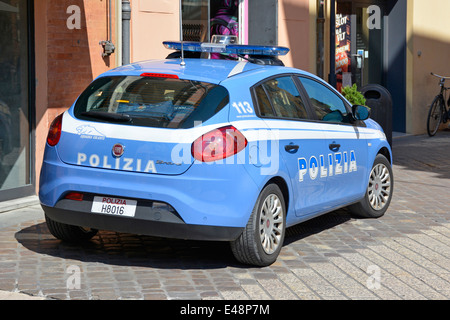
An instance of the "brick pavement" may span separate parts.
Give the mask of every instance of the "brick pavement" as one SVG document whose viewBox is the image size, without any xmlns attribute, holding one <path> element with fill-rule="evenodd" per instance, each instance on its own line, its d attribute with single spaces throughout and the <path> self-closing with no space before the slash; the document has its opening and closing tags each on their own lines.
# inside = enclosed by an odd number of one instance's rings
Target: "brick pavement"
<svg viewBox="0 0 450 320">
<path fill-rule="evenodd" d="M 13 225 L 4 224 L 0 229 L 0 291 L 17 292 L 49 299 L 206 299 L 210 300 L 243 299 L 259 300 L 272 299 L 284 300 L 295 299 L 450 299 L 450 220 L 448 200 L 450 196 L 450 132 L 445 131 L 432 138 L 425 136 L 411 136 L 394 139 L 394 156 L 395 192 L 391 206 L 386 215 L 378 220 L 354 220 L 344 209 L 334 212 L 289 229 L 285 244 L 277 262 L 268 268 L 251 268 L 236 263 L 227 243 L 185 241 L 164 239 L 102 231 L 86 246 L 64 244 L 51 236 L 44 222 L 40 206 L 33 206 L 0 214 L 0 222 L 11 214 L 29 212 L 30 219 L 23 218 Z M 79 282 L 73 277 L 79 275 Z"/>
</svg>

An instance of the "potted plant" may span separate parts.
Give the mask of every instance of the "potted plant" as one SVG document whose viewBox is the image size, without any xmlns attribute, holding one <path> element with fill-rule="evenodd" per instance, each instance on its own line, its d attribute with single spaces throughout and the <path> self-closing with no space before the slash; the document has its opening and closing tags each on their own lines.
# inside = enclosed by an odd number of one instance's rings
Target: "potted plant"
<svg viewBox="0 0 450 320">
<path fill-rule="evenodd" d="M 366 102 L 366 100 L 363 94 L 359 91 L 358 90 L 356 84 L 353 84 L 353 86 L 347 86 L 342 88 L 342 93 L 345 98 L 353 105 L 360 105 L 365 106 Z"/>
</svg>

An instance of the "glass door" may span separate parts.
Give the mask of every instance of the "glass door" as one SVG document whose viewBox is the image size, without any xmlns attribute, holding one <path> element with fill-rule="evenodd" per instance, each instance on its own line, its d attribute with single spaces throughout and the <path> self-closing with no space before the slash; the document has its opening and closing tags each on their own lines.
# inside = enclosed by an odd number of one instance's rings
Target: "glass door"
<svg viewBox="0 0 450 320">
<path fill-rule="evenodd" d="M 28 0 L 0 0 L 0 116 L 0 201 L 23 195 L 21 188 L 32 185 L 30 140 L 30 132 L 29 71 L 28 12 Z"/>
<path fill-rule="evenodd" d="M 368 84 L 383 84 L 383 60 L 384 40 L 383 36 L 384 14 L 384 1 L 342 1 L 337 1 L 336 28 L 336 73 L 338 82 L 337 87 L 350 86 L 356 83 L 359 89 Z"/>
<path fill-rule="evenodd" d="M 359 4 L 355 3 L 355 13 L 352 19 L 356 22 L 354 27 L 355 35 L 355 45 L 352 51 L 352 55 L 354 63 L 354 67 L 352 70 L 356 84 L 359 88 L 368 84 L 382 84 L 383 66 L 383 49 L 384 45 L 382 28 L 383 22 L 382 7 L 378 5 Z"/>
</svg>

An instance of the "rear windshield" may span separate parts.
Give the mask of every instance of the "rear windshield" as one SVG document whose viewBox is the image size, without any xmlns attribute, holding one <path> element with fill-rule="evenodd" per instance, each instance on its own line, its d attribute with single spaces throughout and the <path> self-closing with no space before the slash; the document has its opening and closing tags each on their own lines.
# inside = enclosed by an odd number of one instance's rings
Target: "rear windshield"
<svg viewBox="0 0 450 320">
<path fill-rule="evenodd" d="M 118 77 L 102 77 L 93 82 L 81 95 L 75 105 L 74 114 L 79 119 L 102 122 L 112 122 L 140 126 L 164 128 L 191 128 L 206 121 L 228 104 L 229 100 L 228 90 L 221 86 L 204 82 L 165 78 L 158 78 L 134 76 L 120 76 Z"/>
</svg>

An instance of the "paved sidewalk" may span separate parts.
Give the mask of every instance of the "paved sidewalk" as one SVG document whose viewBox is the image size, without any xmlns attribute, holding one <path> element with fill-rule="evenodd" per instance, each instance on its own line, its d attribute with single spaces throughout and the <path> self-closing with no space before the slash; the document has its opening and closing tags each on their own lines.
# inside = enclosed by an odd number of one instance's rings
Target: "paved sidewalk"
<svg viewBox="0 0 450 320">
<path fill-rule="evenodd" d="M 0 202 L 0 214 L 4 212 L 12 211 L 13 210 L 17 210 L 35 205 L 39 204 L 39 200 L 38 196 L 34 195 L 36 196 L 30 196 L 3 202 Z"/>
<path fill-rule="evenodd" d="M 446 300 L 450 298 L 450 217 L 449 213 L 450 185 L 450 132 L 445 131 L 432 138 L 425 136 L 405 136 L 394 139 L 394 165 L 395 189 L 392 204 L 385 216 L 379 219 L 353 219 L 346 210 L 339 210 L 289 229 L 285 244 L 277 262 L 268 268 L 252 268 L 236 263 L 227 243 L 171 240 L 105 231 L 101 231 L 90 243 L 84 246 L 65 244 L 51 236 L 46 226 L 40 206 L 36 204 L 0 213 L 0 291 L 0 299 L 23 298 L 54 299 L 154 299 L 160 300 L 177 299 L 207 300 L 248 299 L 252 300 L 345 299 L 380 299 L 384 300 L 413 299 Z"/>
<path fill-rule="evenodd" d="M 44 297 L 32 296 L 27 294 L 15 292 L 0 291 L 0 301 L 3 300 L 45 300 L 45 298 Z"/>
</svg>

